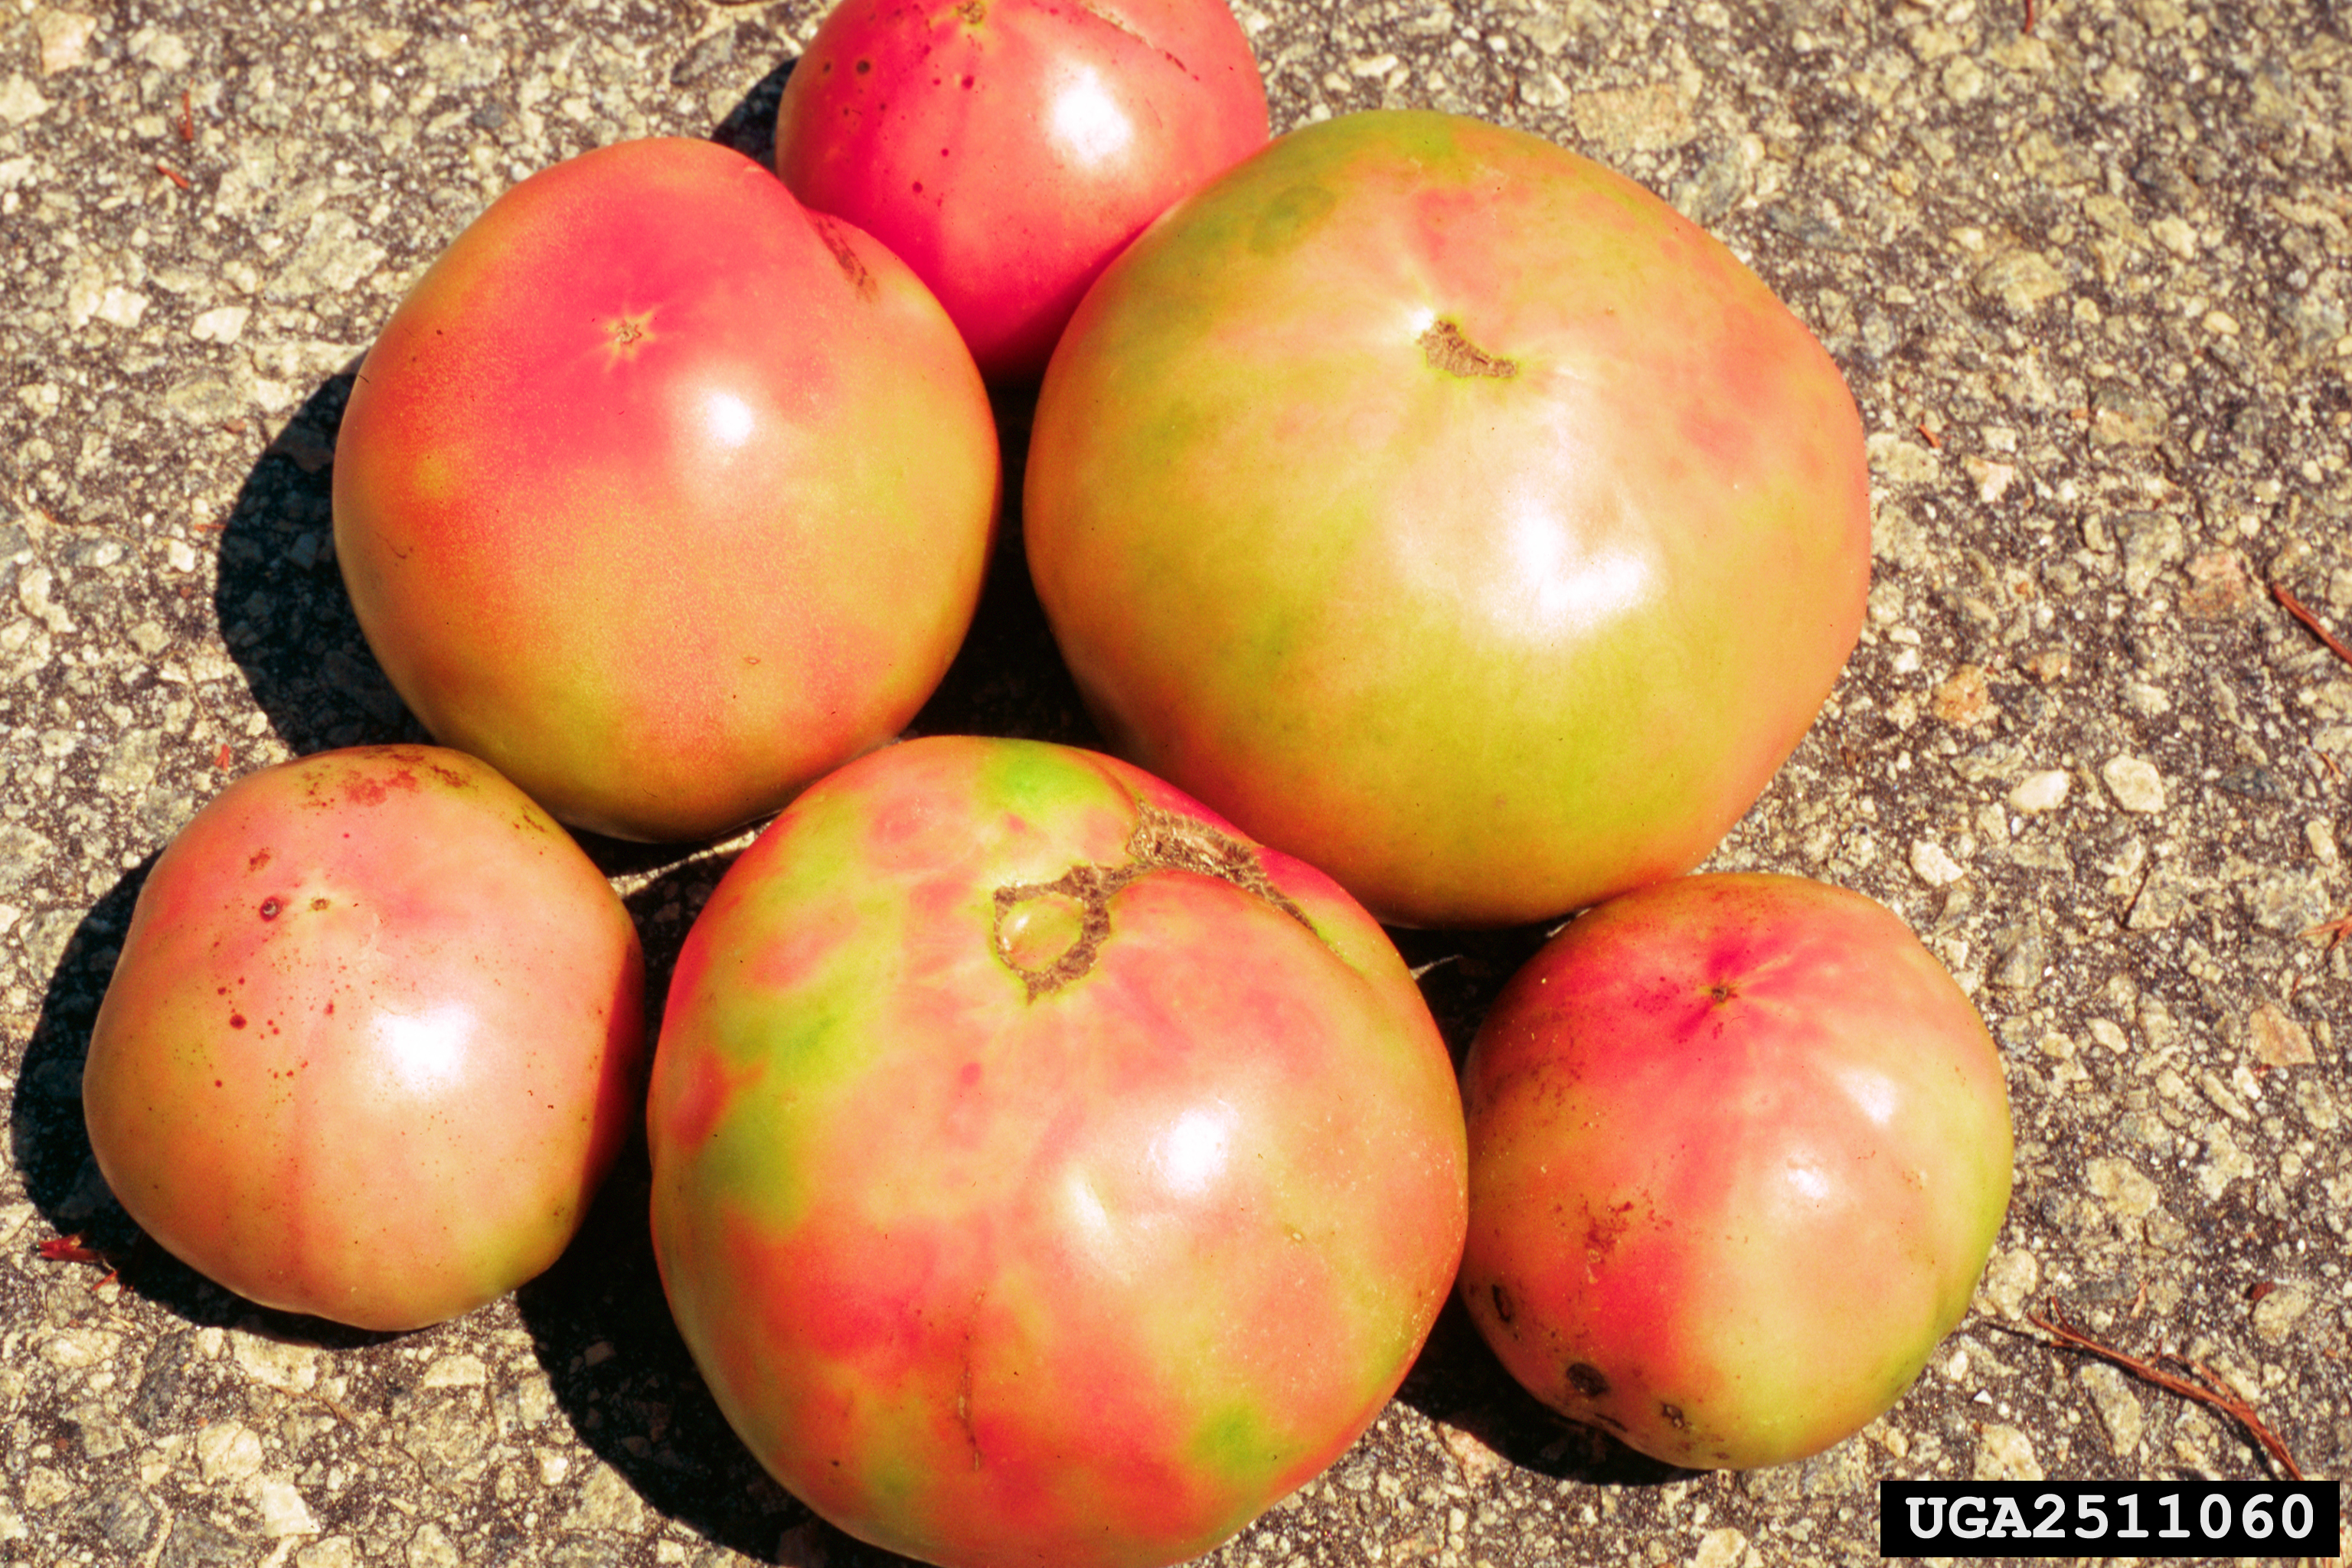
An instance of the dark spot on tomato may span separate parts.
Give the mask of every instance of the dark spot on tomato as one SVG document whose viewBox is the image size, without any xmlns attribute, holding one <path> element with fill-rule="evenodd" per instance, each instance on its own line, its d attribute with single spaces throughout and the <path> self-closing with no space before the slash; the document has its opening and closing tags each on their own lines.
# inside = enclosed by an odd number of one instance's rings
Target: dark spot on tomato
<svg viewBox="0 0 2352 1568">
<path fill-rule="evenodd" d="M 333 1015 L 335 1008 L 334 1001 L 331 1000 L 325 1004 L 324 1011 L 326 1015 L 330 1016 Z"/>
<path fill-rule="evenodd" d="M 1502 1283 L 1498 1281 L 1490 1286 L 1490 1296 L 1497 1319 L 1507 1325 L 1512 1321 L 1515 1314 L 1515 1304 L 1509 1292 Z"/>
<path fill-rule="evenodd" d="M 971 89 L 975 84 L 975 77 L 968 74 L 961 79 L 961 86 L 966 89 Z"/>
<path fill-rule="evenodd" d="M 240 1014 L 232 1014 L 229 1021 L 231 1027 L 237 1029 L 243 1029 L 248 1025 L 246 1017 Z"/>
<path fill-rule="evenodd" d="M 918 195 L 921 194 L 923 187 L 921 181 L 914 181 L 911 187 L 912 194 Z"/>
<path fill-rule="evenodd" d="M 872 68 L 872 62 L 867 59 L 860 59 L 856 62 L 855 68 L 856 74 L 861 75 L 869 74 Z"/>
<path fill-rule="evenodd" d="M 1677 1405 L 1667 1402 L 1661 1402 L 1659 1408 L 1660 1415 L 1677 1430 L 1687 1430 L 1688 1423 L 1684 1414 Z"/>
<path fill-rule="evenodd" d="M 222 1079 L 216 1079 L 214 1085 L 217 1088 L 225 1086 Z"/>
<path fill-rule="evenodd" d="M 327 910 L 330 906 L 330 900 L 323 896 L 316 896 L 310 902 L 310 909 L 314 911 L 321 911 Z"/>
<path fill-rule="evenodd" d="M 264 848 L 255 852 L 248 859 L 248 871 L 257 871 L 268 864 L 272 857 L 269 849 Z"/>
<path fill-rule="evenodd" d="M 259 907 L 259 916 L 266 921 L 274 921 L 282 910 L 283 906 L 280 900 L 274 896 L 265 900 Z"/>
<path fill-rule="evenodd" d="M 1599 1398 L 1610 1393 L 1611 1384 L 1601 1371 L 1589 1363 L 1578 1362 L 1570 1363 L 1567 1369 L 1567 1378 L 1572 1388 L 1580 1394 L 1587 1398 Z"/>
</svg>

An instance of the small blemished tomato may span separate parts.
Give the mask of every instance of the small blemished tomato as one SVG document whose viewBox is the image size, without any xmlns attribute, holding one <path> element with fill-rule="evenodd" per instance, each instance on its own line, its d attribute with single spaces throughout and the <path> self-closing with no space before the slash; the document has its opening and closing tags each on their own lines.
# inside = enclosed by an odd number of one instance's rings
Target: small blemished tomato
<svg viewBox="0 0 2352 1568">
<path fill-rule="evenodd" d="M 901 744 L 852 763 L 800 796 L 728 872 L 688 935 L 671 987 L 648 1096 L 654 1244 L 673 1315 L 721 1408 L 760 1461 L 816 1511 L 858 1538 L 950 1568 L 1138 1568 L 1193 1558 L 1315 1476 L 1372 1421 L 1415 1355 L 1453 1281 L 1464 1222 L 1462 1117 L 1451 1061 L 1412 979 L 1378 924 L 1319 871 L 1245 840 L 1186 796 L 1112 758 L 1039 742 L 941 736 Z"/>
<path fill-rule="evenodd" d="M 2011 1130 L 1997 1049 L 1965 994 L 1897 916 L 1864 896 L 1801 878 L 1748 874 L 1670 879 L 1603 904 L 1570 925 L 1513 977 L 1479 1031 L 1463 1072 L 1471 1150 L 1471 1223 L 1458 1288 L 1470 1314 L 1507 1370 L 1542 1401 L 1656 1458 L 1691 1468 L 1756 1468 L 1805 1458 L 1856 1432 L 1898 1399 L 1966 1310 L 2004 1215 L 2011 1188 Z"/>
<path fill-rule="evenodd" d="M 843 220 L 808 212 L 756 162 L 714 143 L 670 137 L 603 147 L 533 174 L 504 194 L 450 245 L 400 304 L 362 365 L 341 426 L 332 480 L 337 555 L 362 631 L 394 687 L 438 741 L 487 759 L 564 822 L 629 839 L 692 839 L 770 814 L 808 781 L 896 734 L 937 686 L 970 624 L 992 538 L 1001 478 L 993 419 L 978 373 L 936 300 L 886 248 Z"/>
<path fill-rule="evenodd" d="M 1399 111 L 1351 114 L 1293 132 L 1176 206 L 1108 268 L 1069 325 L 1040 390 L 1024 490 L 1024 541 L 1039 599 L 1079 689 L 1116 751 L 1337 879 L 1383 919 L 1421 925 L 1499 925 L 1546 918 L 1695 866 L 1754 801 L 1809 726 L 1859 635 L 1869 574 L 1870 520 L 1862 422 L 1834 364 L 1801 322 L 1726 247 L 1634 183 L 1535 136 L 1448 115 Z"/>
<path fill-rule="evenodd" d="M 158 858 L 142 889 L 92 1035 L 82 1086 L 87 1129 L 99 1168 L 129 1215 L 163 1247 L 216 1282 L 264 1306 L 381 1331 L 417 1328 L 470 1310 L 544 1271 L 572 1237 L 635 1119 L 644 1065 L 643 954 L 625 908 L 593 863 L 547 814 L 478 759 L 437 747 L 396 746 L 331 751 L 242 777 L 198 813 Z"/>
<path fill-rule="evenodd" d="M 1266 142 L 1267 102 L 1247 37 L 1223 0 L 842 0 L 824 20 L 788 79 L 777 113 L 776 168 L 808 205 L 844 216 L 890 247 L 937 293 L 991 383 L 1034 383 L 1076 302 L 1107 263 L 1167 206 Z"/>
</svg>

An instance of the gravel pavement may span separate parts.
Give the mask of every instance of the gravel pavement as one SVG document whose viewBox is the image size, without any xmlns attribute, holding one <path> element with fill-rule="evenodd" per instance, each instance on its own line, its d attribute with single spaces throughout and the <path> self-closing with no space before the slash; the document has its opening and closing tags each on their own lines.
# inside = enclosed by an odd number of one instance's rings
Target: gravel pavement
<svg viewBox="0 0 2352 1568">
<path fill-rule="evenodd" d="M 2201 1359 L 2320 1477 L 2352 1460 L 2352 947 L 2325 929 L 2352 910 L 2352 661 L 2288 612 L 2287 597 L 2352 641 L 2352 10 L 2345 0 L 1412 0 L 1405 4 L 1243 3 L 1279 128 L 1376 104 L 1458 110 L 1536 131 L 1624 169 L 1720 235 L 1813 327 L 1848 375 L 1870 434 L 1876 568 L 1864 641 L 1813 731 L 1712 864 L 1801 871 L 1871 893 L 1906 917 L 1971 993 L 2002 1047 L 2018 1128 L 2015 1201 L 1973 1310 L 1906 1399 L 1860 1436 L 1804 1464 L 1742 1475 L 1675 1473 L 1555 1421 L 1511 1386 L 1451 1310 L 1394 1405 L 1333 1469 L 1211 1558 L 1220 1564 L 1811 1564 L 1874 1557 L 1879 1478 L 2263 1476 L 2265 1459 L 2235 1422 L 2051 1343 L 2025 1317 L 2050 1305 L 2125 1350 Z M 643 1153 L 632 1153 L 567 1260 L 518 1295 L 430 1331 L 372 1337 L 255 1310 L 139 1242 L 90 1163 L 77 1096 L 89 1029 L 144 870 L 178 825 L 239 773 L 331 744 L 420 736 L 362 643 L 332 559 L 327 484 L 351 365 L 425 265 L 493 195 L 530 171 L 593 146 L 653 132 L 714 135 L 756 153 L 815 5 L 600 0 L 552 5 L 127 0 L 81 10 L 6 0 L 0 54 L 0 1063 L 11 1146 L 0 1172 L 0 1563 L 358 1565 L 878 1564 L 769 1483 L 725 1428 L 667 1322 L 645 1239 Z M 1001 559 L 972 643 L 918 727 L 1090 739 L 1011 549 Z M 645 931 L 657 980 L 735 843 L 684 853 L 595 847 Z M 1538 932 L 1403 938 L 1457 1047 Z M 72 1233 L 121 1269 L 43 1257 L 42 1242 Z M 1000 409 L 1016 466 L 1026 411 Z"/>
</svg>

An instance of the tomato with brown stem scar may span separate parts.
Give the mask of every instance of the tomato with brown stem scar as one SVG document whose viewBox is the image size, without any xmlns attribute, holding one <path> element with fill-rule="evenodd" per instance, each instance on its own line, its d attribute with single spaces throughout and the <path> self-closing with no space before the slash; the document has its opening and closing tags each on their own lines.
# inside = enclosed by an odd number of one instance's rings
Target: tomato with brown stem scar
<svg viewBox="0 0 2352 1568">
<path fill-rule="evenodd" d="M 1024 540 L 1039 598 L 1082 694 L 1118 752 L 1192 794 L 1253 836 L 1322 868 L 1384 919 L 1425 925 L 1501 925 L 1549 917 L 1695 866 L 1751 805 L 1811 721 L 1859 635 L 1869 574 L 1870 522 L 1862 422 L 1834 363 L 1798 320 L 1725 247 L 1634 183 L 1535 136 L 1448 115 L 1399 111 L 1351 114 L 1293 132 L 1176 206 L 1107 268 L 1073 319 L 1041 387 L 1024 489 Z"/>
<path fill-rule="evenodd" d="M 1248 841 L 1187 796 L 1112 758 L 1035 742 L 940 737 L 907 742 L 851 764 L 797 799 L 730 870 L 690 932 L 673 979 L 648 1100 L 655 1247 L 674 1316 L 720 1406 L 762 1464 L 820 1514 L 866 1542 L 954 1568 L 1139 1568 L 1197 1556 L 1322 1469 L 1373 1420 L 1423 1342 L 1452 1281 L 1464 1225 L 1462 1119 L 1450 1059 L 1412 978 L 1379 925 L 1320 872 Z"/>
</svg>

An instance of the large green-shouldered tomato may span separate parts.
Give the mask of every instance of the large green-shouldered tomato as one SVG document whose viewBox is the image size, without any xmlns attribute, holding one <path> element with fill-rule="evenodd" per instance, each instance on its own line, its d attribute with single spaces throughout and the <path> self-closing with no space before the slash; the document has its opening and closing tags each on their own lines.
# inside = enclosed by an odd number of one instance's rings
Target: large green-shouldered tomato
<svg viewBox="0 0 2352 1568">
<path fill-rule="evenodd" d="M 731 867 L 684 944 L 656 1048 L 649 1110 L 655 1248 L 676 1321 L 724 1412 L 767 1468 L 821 1514 L 861 1539 L 955 1568 L 1169 1564 L 1203 1552 L 1324 1468 L 1373 1419 L 1419 1348 L 1453 1280 L 1465 1220 L 1463 1122 L 1451 1062 L 1413 982 L 1380 927 L 1325 876 L 1257 846 L 1176 791 L 1109 757 L 1036 742 L 935 737 L 881 751 L 813 785 Z"/>
<path fill-rule="evenodd" d="M 168 1250 L 215 1281 L 262 1305 L 381 1331 L 421 1327 L 483 1304 L 546 1269 L 572 1237 L 635 1117 L 644 1068 L 643 957 L 625 908 L 591 861 L 547 814 L 476 758 L 439 748 L 409 746 L 327 752 L 240 778 L 197 814 L 158 858 L 142 889 L 91 1037 L 82 1087 L 89 1138 L 100 1169 L 130 1216 Z"/>
<path fill-rule="evenodd" d="M 773 811 L 810 779 L 897 733 L 943 676 L 973 613 L 995 519 L 1000 472 L 992 414 L 975 366 L 935 299 L 887 249 L 840 219 L 809 213 L 760 164 L 714 142 L 660 138 L 601 148 L 524 179 L 459 235 L 404 300 L 362 363 L 341 425 L 333 477 L 336 549 L 362 628 L 394 686 L 438 741 L 486 758 L 564 821 L 627 838 L 698 838 Z"/>
<path fill-rule="evenodd" d="M 1075 315 L 1043 383 L 1024 486 L 1025 543 L 1038 594 L 1072 671 L 1115 749 L 1274 844 L 1325 869 L 1384 918 L 1415 924 L 1499 924 L 1545 917 L 1693 867 L 1748 807 L 1809 724 L 1858 635 L 1870 566 L 1867 481 L 1859 416 L 1833 363 L 1800 321 L 1724 247 L 1634 183 L 1536 137 L 1452 116 L 1405 111 L 1353 114 L 1292 132 L 1172 209 L 1108 268 Z"/>
<path fill-rule="evenodd" d="M 1472 1317 L 1512 1375 L 1545 1402 L 1657 1458 L 1693 1468 L 1750 1468 L 1801 1458 L 1854 1433 L 1896 1401 L 1965 1311 L 2004 1216 L 2011 1186 L 2011 1131 L 1999 1054 L 1965 994 L 1898 917 L 1863 895 L 1791 876 L 1726 875 L 1675 879 L 1605 903 L 1572 923 L 1514 976 L 1481 1028 L 1463 1073 L 1471 1145 L 1471 1226 L 1459 1289 Z"/>
</svg>

